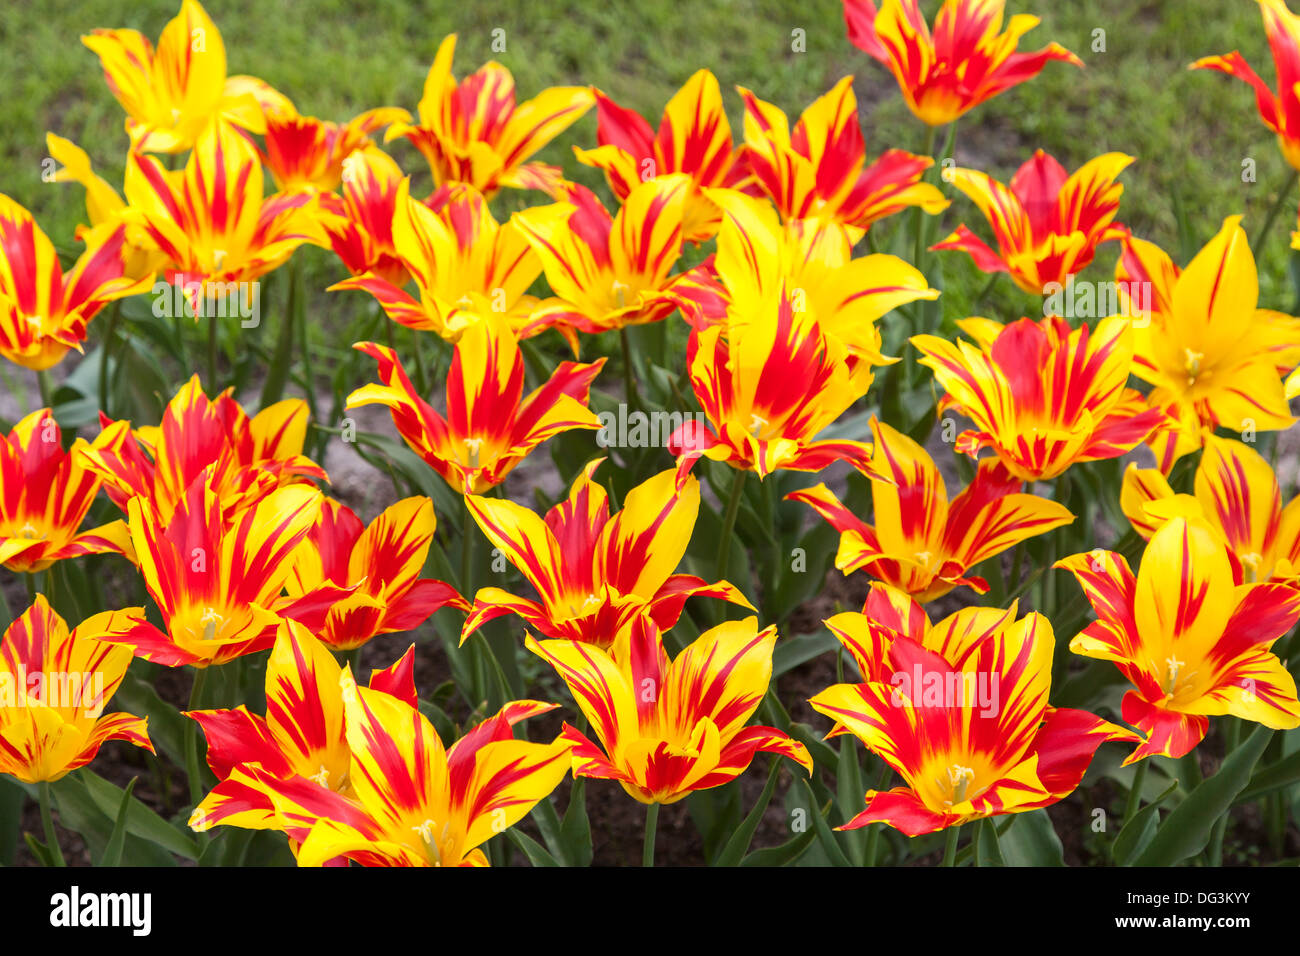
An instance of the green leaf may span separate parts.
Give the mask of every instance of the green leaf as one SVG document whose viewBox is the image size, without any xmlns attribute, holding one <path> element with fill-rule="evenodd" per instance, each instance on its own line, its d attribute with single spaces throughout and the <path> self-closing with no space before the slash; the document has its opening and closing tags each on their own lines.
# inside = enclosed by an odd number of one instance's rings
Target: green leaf
<svg viewBox="0 0 1300 956">
<path fill-rule="evenodd" d="M 132 834 L 188 859 L 197 860 L 200 852 L 197 841 L 169 823 L 137 799 L 131 798 L 128 802 L 127 830 Z M 91 799 L 100 811 L 113 820 L 122 803 L 124 791 L 88 769 L 83 768 L 79 775 Z"/>
<path fill-rule="evenodd" d="M 833 634 L 826 628 L 813 633 L 799 635 L 779 641 L 773 654 L 772 681 L 794 668 L 838 647 L 839 643 Z"/>
<path fill-rule="evenodd" d="M 1291 785 L 1300 782 L 1300 750 L 1254 773 L 1247 787 L 1238 794 L 1235 803 L 1243 803 Z"/>
<path fill-rule="evenodd" d="M 176 708 L 162 700 L 152 685 L 142 678 L 139 672 L 141 661 L 137 660 L 131 666 L 113 698 L 114 706 L 128 712 L 148 717 L 148 727 L 150 739 L 160 751 L 160 756 L 164 755 L 179 767 L 185 767 L 184 728 L 186 720 Z"/>
<path fill-rule="evenodd" d="M 1007 865 L 1000 848 L 1000 843 L 996 827 L 996 821 L 992 818 L 986 818 L 979 823 L 974 841 L 976 860 L 976 866 L 985 867 L 1003 867 Z"/>
<path fill-rule="evenodd" d="M 593 845 L 589 819 L 586 809 L 585 794 L 585 780 L 577 777 L 573 784 L 568 805 L 560 829 L 560 839 L 569 859 L 573 860 L 575 866 L 586 867 L 590 865 L 593 854 Z"/>
<path fill-rule="evenodd" d="M 48 847 L 37 839 L 32 833 L 23 833 L 24 839 L 31 853 L 40 864 L 45 867 L 52 867 L 54 864 L 54 859 Z"/>
<path fill-rule="evenodd" d="M 831 808 L 829 803 L 819 810 L 811 787 L 807 781 L 798 780 L 809 803 L 809 813 L 816 829 L 820 845 L 826 854 L 832 866 L 841 867 L 849 867 L 853 865 L 841 848 L 832 829 L 826 819 L 826 812 Z"/>
<path fill-rule="evenodd" d="M 838 803 L 843 822 L 848 823 L 863 807 L 865 790 L 862 780 L 857 739 L 850 734 L 841 736 L 838 766 L 836 777 Z M 855 866 L 864 866 L 866 857 L 867 830 L 863 829 L 841 831 L 842 838 L 848 847 L 848 854 Z"/>
<path fill-rule="evenodd" d="M 771 769 L 764 789 L 750 812 L 726 844 L 721 853 L 712 861 L 711 866 L 727 867 L 739 865 L 750 847 L 754 835 L 775 790 L 780 768 L 780 757 L 773 755 Z"/>
<path fill-rule="evenodd" d="M 115 815 L 120 806 L 122 791 L 108 783 L 114 793 L 106 799 L 102 808 L 92 796 L 85 782 L 90 772 L 84 769 L 66 776 L 51 786 L 57 805 L 61 826 L 82 836 L 92 861 L 101 861 L 112 837 Z M 151 839 L 137 837 L 132 833 L 131 814 L 128 810 L 127 829 L 121 858 L 128 866 L 176 866 L 176 860 L 168 851 Z M 139 801 L 132 797 L 132 803 L 149 812 Z"/>
<path fill-rule="evenodd" d="M 117 867 L 121 865 L 122 854 L 127 828 L 128 815 L 132 799 L 131 795 L 138 778 L 133 777 L 123 791 L 113 829 L 98 865 L 105 867 Z"/>
<path fill-rule="evenodd" d="M 562 864 L 543 847 L 526 834 L 516 828 L 512 828 L 507 831 L 508 837 L 527 857 L 534 867 L 558 867 Z"/>
<path fill-rule="evenodd" d="M 1159 824 L 1158 808 L 1166 799 L 1178 789 L 1178 781 L 1174 780 L 1157 798 L 1140 809 L 1122 828 L 1112 848 L 1112 856 L 1116 864 L 1123 866 L 1129 865 L 1132 859 L 1146 848 L 1155 834 Z"/>
<path fill-rule="evenodd" d="M 1005 862 L 1009 866 L 1064 866 L 1063 848 L 1045 809 L 1014 814 L 1015 819 L 1001 835 L 999 840 Z"/>
<path fill-rule="evenodd" d="M 1236 797 L 1248 784 L 1252 770 L 1272 737 L 1273 729 L 1261 725 L 1235 750 L 1226 758 L 1216 774 L 1196 787 L 1183 802 L 1166 817 L 1148 846 L 1132 863 L 1136 866 L 1171 866 L 1198 853 L 1208 844 L 1212 827 L 1218 818 L 1229 811 Z"/>
<path fill-rule="evenodd" d="M 740 867 L 778 867 L 792 864 L 800 858 L 811 845 L 816 833 L 816 829 L 810 828 L 778 847 L 761 849 L 750 854 L 741 861 Z"/>
</svg>

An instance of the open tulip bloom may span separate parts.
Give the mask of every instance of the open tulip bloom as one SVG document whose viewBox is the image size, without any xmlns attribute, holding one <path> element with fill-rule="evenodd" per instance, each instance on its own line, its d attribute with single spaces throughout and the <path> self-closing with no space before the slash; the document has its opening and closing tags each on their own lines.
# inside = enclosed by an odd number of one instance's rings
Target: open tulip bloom
<svg viewBox="0 0 1300 956">
<path fill-rule="evenodd" d="M 716 597 L 753 609 L 746 598 L 726 580 L 711 585 L 698 576 L 674 573 L 689 543 L 700 504 L 699 481 L 690 475 L 679 487 L 670 468 L 626 493 L 622 512 L 610 517 L 607 493 L 592 479 L 600 458 L 583 469 L 566 499 L 550 510 L 544 519 L 514 502 L 473 495 L 464 498 L 469 511 L 489 540 L 520 570 L 537 591 L 540 601 L 522 598 L 495 587 L 479 589 L 462 632 L 462 642 L 487 621 L 513 612 L 546 636 L 608 646 L 625 625 L 644 611 L 664 630 L 676 625 L 689 596 Z"/>
<path fill-rule="evenodd" d="M 1072 652 L 1113 662 L 1134 687 L 1123 698 L 1122 718 L 1145 733 L 1146 739 L 1125 763 L 1156 755 L 1179 758 L 1197 746 L 1206 735 L 1210 716 L 1231 715 L 1279 730 L 1300 727 L 1300 711 L 1295 680 L 1270 647 L 1300 620 L 1300 590 L 1277 583 L 1242 583 L 1220 538 L 1202 520 L 1177 517 L 1166 522 L 1150 539 L 1135 576 L 1123 555 L 1102 551 L 1078 554 L 1057 563 L 1074 574 L 1099 618 L 1071 641 Z"/>
<path fill-rule="evenodd" d="M 1037 612 L 1016 620 L 1016 609 L 965 608 L 933 625 L 918 604 L 885 585 L 874 585 L 862 614 L 843 613 L 827 621 L 828 626 L 855 659 L 864 683 L 834 685 L 810 700 L 813 707 L 836 722 L 832 734 L 852 733 L 903 778 L 903 785 L 888 791 L 867 791 L 865 809 L 840 829 L 853 829 L 881 821 L 912 837 L 990 816 L 1027 811 L 1057 803 L 1077 788 L 1097 748 L 1105 741 L 1137 742 L 1135 733 L 1081 710 L 1052 707 L 1048 702 L 1054 641 L 1051 623 Z"/>
<path fill-rule="evenodd" d="M 873 420 L 874 443 L 871 460 L 854 465 L 871 483 L 875 524 L 870 526 L 849 511 L 824 483 L 786 496 L 810 505 L 841 534 L 835 566 L 846 574 L 861 569 L 927 603 L 964 584 L 983 595 L 990 587 L 983 578 L 966 575 L 969 569 L 1021 541 L 1073 521 L 1075 517 L 1058 502 L 1021 492 L 1023 481 L 1015 477 L 996 459 L 981 461 L 973 482 L 950 502 L 943 478 L 932 458 L 920 445 L 883 423 Z"/>
<path fill-rule="evenodd" d="M 1055 42 L 1034 53 L 1017 52 L 1018 41 L 1041 21 L 1035 15 L 1013 15 L 1003 32 L 1004 0 L 944 0 L 932 32 L 922 14 L 918 0 L 843 0 L 849 41 L 891 70 L 912 113 L 932 127 L 952 122 L 976 106 L 1014 86 L 1032 79 L 1052 60 L 1083 66 L 1079 58 Z"/>
<path fill-rule="evenodd" d="M 776 636 L 775 626 L 759 631 L 756 618 L 727 622 L 704 633 L 670 662 L 658 626 L 643 615 L 622 630 L 609 651 L 578 641 L 526 639 L 528 648 L 556 669 L 594 730 L 600 745 L 566 723 L 562 737 L 572 745 L 573 772 L 578 776 L 617 780 L 628 794 L 643 804 L 672 804 L 694 791 L 726 784 L 745 771 L 759 750 L 791 758 L 811 774 L 813 764 L 805 747 L 774 727 L 745 725 L 768 691 Z"/>
</svg>

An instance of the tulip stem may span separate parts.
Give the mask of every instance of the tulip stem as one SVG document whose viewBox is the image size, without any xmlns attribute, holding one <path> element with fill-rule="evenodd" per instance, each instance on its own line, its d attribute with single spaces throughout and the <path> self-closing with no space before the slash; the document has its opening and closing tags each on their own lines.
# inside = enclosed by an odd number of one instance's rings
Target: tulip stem
<svg viewBox="0 0 1300 956">
<path fill-rule="evenodd" d="M 207 354 L 208 378 L 208 387 L 210 391 L 217 389 L 218 323 L 215 315 L 209 315 L 208 320 L 209 326 L 208 331 Z"/>
<path fill-rule="evenodd" d="M 623 326 L 619 331 L 623 358 L 626 395 L 626 401 L 629 412 L 639 407 L 639 397 L 632 355 L 630 340 L 627 327 Z"/>
<path fill-rule="evenodd" d="M 1257 258 L 1267 236 L 1282 207 L 1300 175 L 1300 171 L 1291 170 L 1276 199 L 1270 209 L 1263 224 L 1251 245 Z"/>
<path fill-rule="evenodd" d="M 960 830 L 960 826 L 950 826 L 946 832 L 946 840 L 943 860 L 941 865 L 944 867 L 954 867 Z"/>
<path fill-rule="evenodd" d="M 41 781 L 39 785 L 39 806 L 48 850 L 53 860 L 53 866 L 62 867 L 66 866 L 52 818 L 50 785 L 48 781 Z"/>
<path fill-rule="evenodd" d="M 654 867 L 655 844 L 657 827 L 657 821 L 660 805 L 657 801 L 648 805 L 646 816 L 643 855 L 643 867 Z"/>
<path fill-rule="evenodd" d="M 120 300 L 112 305 L 109 315 L 109 322 L 101 348 L 99 372 L 98 393 L 100 410 L 107 414 L 108 410 L 109 384 L 109 363 L 111 348 L 114 342 L 120 319 Z"/>
<path fill-rule="evenodd" d="M 53 410 L 53 384 L 48 370 L 39 370 L 37 374 L 38 387 L 43 406 L 49 409 Z"/>
<path fill-rule="evenodd" d="M 716 574 L 719 581 L 725 581 L 729 566 L 736 520 L 748 470 L 736 467 L 726 511 L 724 515 L 716 565 Z"/>
<path fill-rule="evenodd" d="M 915 210 L 914 221 L 915 241 L 913 265 L 919 267 L 926 249 L 926 225 L 925 214 L 922 208 L 918 205 Z M 933 160 L 936 132 L 936 127 L 927 125 L 922 155 Z"/>
<path fill-rule="evenodd" d="M 200 766 L 198 732 L 199 726 L 197 721 L 191 718 L 185 728 L 186 769 L 191 803 L 196 808 L 202 799 L 202 783 L 200 777 Z M 194 711 L 201 709 L 209 667 L 196 669 L 187 710 Z"/>
<path fill-rule="evenodd" d="M 1122 825 L 1126 826 L 1131 821 L 1141 805 L 1141 796 L 1149 760 L 1145 758 L 1138 763 L 1128 796 Z"/>
</svg>

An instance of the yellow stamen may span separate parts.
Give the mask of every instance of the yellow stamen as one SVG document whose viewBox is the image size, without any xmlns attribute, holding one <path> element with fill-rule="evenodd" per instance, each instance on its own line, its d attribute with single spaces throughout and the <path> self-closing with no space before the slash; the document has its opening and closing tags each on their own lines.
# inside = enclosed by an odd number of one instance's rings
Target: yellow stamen
<svg viewBox="0 0 1300 956">
<path fill-rule="evenodd" d="M 954 763 L 948 769 L 948 785 L 952 791 L 952 799 L 944 802 L 948 805 L 963 802 L 966 798 L 967 791 L 974 778 L 974 772 L 972 768 L 962 766 Z M 943 782 L 941 778 L 938 783 L 943 787 Z"/>
<path fill-rule="evenodd" d="M 207 641 L 211 641 L 215 639 L 218 627 L 225 622 L 225 618 L 214 610 L 212 607 L 207 607 L 202 617 L 200 622 L 203 626 L 203 633 L 202 640 Z"/>
<path fill-rule="evenodd" d="M 755 413 L 751 413 L 751 421 L 748 430 L 756 438 L 763 428 L 767 427 L 770 423 L 765 419 Z"/>
<path fill-rule="evenodd" d="M 329 775 L 327 767 L 322 764 L 318 772 L 308 778 L 323 787 L 328 787 Z"/>
<path fill-rule="evenodd" d="M 1263 560 L 1263 556 L 1257 552 L 1251 552 L 1240 557 L 1247 583 L 1254 582 L 1258 579 L 1260 566 Z"/>
<path fill-rule="evenodd" d="M 626 295 L 629 289 L 628 285 L 618 280 L 614 280 L 611 287 L 617 306 L 621 309 L 626 307 Z"/>
<path fill-rule="evenodd" d="M 1194 384 L 1202 369 L 1202 362 L 1205 357 L 1205 353 L 1195 351 L 1189 348 L 1185 348 L 1185 369 L 1188 377 L 1187 382 L 1188 386 Z"/>
<path fill-rule="evenodd" d="M 1177 682 L 1179 670 L 1186 664 L 1172 657 L 1166 658 L 1167 672 L 1167 678 L 1163 688 L 1166 692 L 1166 696 L 1170 698 L 1174 697 L 1174 689 Z"/>
<path fill-rule="evenodd" d="M 483 439 L 479 438 L 468 438 L 463 440 L 469 456 L 468 466 L 476 469 L 479 465 L 479 461 Z"/>
</svg>

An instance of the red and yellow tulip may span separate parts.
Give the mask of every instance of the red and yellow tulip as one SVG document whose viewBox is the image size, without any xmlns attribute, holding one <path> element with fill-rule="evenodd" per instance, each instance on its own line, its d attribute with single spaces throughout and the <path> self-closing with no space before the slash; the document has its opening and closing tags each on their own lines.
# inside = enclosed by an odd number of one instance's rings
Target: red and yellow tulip
<svg viewBox="0 0 1300 956">
<path fill-rule="evenodd" d="M 1224 545 L 1238 570 L 1237 576 L 1247 583 L 1266 580 L 1293 581 L 1300 577 L 1300 498 L 1294 499 L 1283 509 L 1280 486 L 1271 466 L 1260 454 L 1241 442 L 1209 435 L 1195 475 L 1194 496 L 1176 495 L 1159 469 L 1141 469 L 1131 463 L 1125 474 L 1120 504 L 1136 531 L 1147 541 L 1172 516 L 1203 519 Z"/>
<path fill-rule="evenodd" d="M 496 485 L 539 444 L 564 431 L 575 428 L 599 429 L 600 421 L 587 407 L 591 383 L 604 364 L 603 358 L 592 364 L 561 363 L 545 384 L 523 397 L 524 365 L 518 344 L 503 320 L 490 316 L 468 327 L 455 348 L 446 386 L 447 410 L 446 418 L 418 396 L 394 350 L 367 341 L 354 346 L 377 360 L 382 384 L 368 384 L 349 394 L 347 408 L 371 404 L 386 405 L 401 436 L 455 491 L 479 494 Z"/>
<path fill-rule="evenodd" d="M 571 743 L 559 738 L 549 745 L 513 739 L 512 726 L 525 718 L 552 710 L 555 705 L 526 700 L 510 702 L 445 750 L 434 728 L 412 702 L 379 689 L 357 687 L 348 668 L 341 678 L 345 740 L 350 754 L 351 795 L 335 792 L 302 775 L 281 779 L 254 762 L 235 769 L 227 780 L 269 796 L 275 810 L 276 826 L 298 843 L 298 866 L 328 866 L 342 857 L 365 866 L 487 866 L 481 844 L 518 822 L 553 791 L 569 770 Z"/>
<path fill-rule="evenodd" d="M 127 527 L 120 519 L 85 532 L 77 531 L 90 509 L 100 485 L 99 478 L 72 453 L 63 451 L 61 431 L 49 409 L 39 409 L 20 420 L 0 442 L 0 565 L 18 573 L 42 571 L 56 561 L 87 554 L 123 551 L 128 545 Z"/>
<path fill-rule="evenodd" d="M 883 0 L 879 5 L 871 0 L 843 0 L 849 41 L 891 70 L 909 107 L 918 118 L 932 127 L 950 123 L 971 109 L 1014 86 L 1034 78 L 1051 60 L 1064 61 L 1083 67 L 1078 57 L 1055 42 L 1034 53 L 1016 52 L 1020 39 L 1040 23 L 1038 16 L 1014 15 L 1003 30 L 1005 0 L 945 0 L 937 15 L 932 32 L 921 11 L 918 0 Z"/>
<path fill-rule="evenodd" d="M 1115 273 L 1120 289 L 1147 282 L 1151 293 L 1150 321 L 1135 323 L 1133 374 L 1151 384 L 1150 404 L 1167 409 L 1173 427 L 1151 441 L 1161 468 L 1166 474 L 1178 458 L 1201 447 L 1217 426 L 1245 432 L 1286 429 L 1293 423 L 1281 378 L 1300 361 L 1300 319 L 1258 307 L 1259 285 L 1256 264 L 1238 215 L 1226 218 L 1220 231 L 1181 272 L 1166 253 L 1148 241 L 1128 239 Z"/>
<path fill-rule="evenodd" d="M 466 506 L 486 536 L 531 583 L 542 600 L 533 601 L 493 587 L 479 589 L 462 632 L 462 642 L 487 621 L 513 612 L 547 637 L 579 641 L 608 647 L 631 618 L 644 612 L 663 630 L 675 625 L 689 596 L 717 597 L 753 609 L 743 595 L 726 580 L 711 585 L 695 575 L 674 573 L 689 543 L 701 500 L 698 481 L 690 475 L 679 488 L 670 468 L 627 492 L 622 511 L 611 518 L 606 491 L 592 479 L 600 459 L 588 465 L 574 483 L 567 499 L 550 510 L 544 519 L 512 501 L 467 495 Z"/>
<path fill-rule="evenodd" d="M 600 745 L 566 723 L 562 736 L 573 745 L 572 759 L 575 776 L 617 780 L 627 793 L 643 804 L 677 802 L 692 792 L 726 784 L 745 771 L 759 750 L 789 757 L 812 773 L 812 761 L 805 747 L 774 727 L 745 726 L 769 689 L 776 636 L 774 625 L 759 632 L 756 618 L 727 622 L 706 632 L 670 662 L 658 626 L 644 614 L 625 627 L 609 651 L 578 641 L 526 639 L 528 648 L 556 669 L 594 730 Z"/>
<path fill-rule="evenodd" d="M 714 236 L 720 224 L 719 210 L 701 190 L 711 187 L 748 188 L 752 178 L 742 151 L 734 147 L 731 130 L 723 105 L 718 80 L 708 69 L 701 69 L 669 100 L 657 131 L 640 115 L 613 102 L 600 91 L 594 91 L 598 113 L 597 149 L 574 149 L 578 161 L 603 170 L 609 185 L 620 201 L 625 201 L 639 184 L 663 175 L 682 173 L 690 175 L 692 184 L 683 213 L 683 240 L 698 244 Z"/>
<path fill-rule="evenodd" d="M 42 371 L 60 362 L 70 349 L 81 350 L 88 324 L 106 303 L 145 291 L 151 287 L 153 274 L 132 277 L 127 270 L 131 250 L 127 243 L 127 227 L 121 223 L 82 234 L 88 246 L 68 273 L 64 273 L 53 244 L 24 207 L 0 194 L 0 355 L 26 368 Z"/>
<path fill-rule="evenodd" d="M 207 667 L 270 647 L 285 616 L 318 628 L 330 605 L 345 595 L 341 588 L 329 587 L 295 599 L 280 596 L 292 569 L 292 556 L 314 524 L 321 507 L 322 494 L 310 486 L 294 485 L 280 488 L 233 514 L 224 513 L 214 482 L 216 466 L 208 466 L 184 491 L 169 518 L 163 519 L 144 496 L 131 498 L 128 507 L 132 545 L 146 588 L 162 615 L 162 629 L 147 621 L 141 608 L 126 609 L 134 625 L 125 632 L 106 639 L 133 646 L 136 655 L 163 665 Z"/>
<path fill-rule="evenodd" d="M 589 110 L 595 100 L 591 91 L 583 87 L 553 87 L 517 105 L 513 76 L 505 67 L 493 60 L 458 83 L 451 72 L 457 35 L 451 34 L 442 41 L 428 74 L 418 108 L 419 124 L 396 122 L 386 130 L 385 142 L 404 136 L 427 158 L 436 185 L 452 182 L 468 183 L 490 199 L 502 186 L 554 192 L 563 180 L 559 167 L 525 162 Z"/>
<path fill-rule="evenodd" d="M 1279 147 L 1286 161 L 1300 171 L 1300 93 L 1295 89 L 1300 77 L 1300 18 L 1291 12 L 1282 0 L 1258 0 L 1265 30 L 1277 72 L 1277 92 L 1269 87 L 1247 63 L 1240 52 L 1204 57 L 1191 64 L 1189 68 L 1213 70 L 1233 76 L 1249 84 L 1254 89 L 1257 109 L 1264 124 L 1276 135 Z"/>
<path fill-rule="evenodd" d="M 196 478 L 210 469 L 212 485 L 226 514 L 255 502 L 277 487 L 315 479 L 328 480 L 325 472 L 302 452 L 307 430 L 308 406 L 302 399 L 287 399 L 265 408 L 250 418 L 233 396 L 233 387 L 209 401 L 195 374 L 168 403 L 159 426 L 132 429 L 130 422 L 101 419 L 102 431 L 91 443 L 79 438 L 72 451 L 87 470 L 102 479 L 109 498 L 126 513 L 131 497 L 142 496 L 165 523 Z"/>
<path fill-rule="evenodd" d="M 1192 750 L 1206 735 L 1209 716 L 1231 715 L 1279 730 L 1300 727 L 1300 709 L 1295 681 L 1270 647 L 1300 620 L 1300 590 L 1277 583 L 1239 584 L 1222 540 L 1200 519 L 1170 518 L 1150 539 L 1135 577 L 1123 555 L 1102 551 L 1074 555 L 1057 563 L 1074 574 L 1099 618 L 1070 642 L 1073 653 L 1114 663 L 1133 686 L 1122 701 L 1123 719 L 1147 734 L 1145 742 L 1126 760 L 1126 764 L 1155 754 L 1178 758 Z"/>
<path fill-rule="evenodd" d="M 996 815 L 1028 811 L 1058 802 L 1077 788 L 1097 748 L 1105 741 L 1138 742 L 1134 733 L 1081 710 L 1054 708 L 1048 702 L 1055 635 L 1047 618 L 1034 612 L 1017 621 L 1015 604 L 1009 609 L 967 607 L 932 625 L 921 606 L 887 585 L 873 585 L 863 613 L 841 613 L 825 622 L 858 664 L 864 683 L 834 685 L 810 700 L 811 705 L 836 723 L 829 736 L 851 732 L 902 777 L 903 785 L 887 791 L 868 790 L 865 809 L 839 829 L 884 823 L 912 837 Z"/>
<path fill-rule="evenodd" d="M 659 176 L 635 187 L 615 216 L 611 217 L 597 197 L 585 187 L 567 182 L 562 188 L 563 201 L 548 206 L 526 209 L 512 218 L 540 258 L 554 297 L 543 301 L 536 309 L 534 320 L 557 326 L 577 353 L 576 331 L 592 334 L 662 320 L 678 306 L 673 290 L 688 274 L 669 275 L 681 252 L 683 240 L 683 216 L 693 188 L 691 176 L 679 173 Z"/>
<path fill-rule="evenodd" d="M 92 761 L 105 740 L 124 740 L 154 753 L 147 731 L 147 718 L 121 712 L 103 715 L 104 708 L 120 685 L 133 655 L 126 649 L 105 642 L 105 638 L 132 626 L 121 612 L 103 612 L 87 620 L 71 631 L 42 595 L 37 595 L 34 603 L 7 628 L 0 642 L 0 774 L 9 774 L 26 783 L 53 782 Z"/>
<path fill-rule="evenodd" d="M 110 184 L 95 173 L 88 154 L 71 141 L 47 132 L 46 139 L 48 155 L 62 166 L 52 174 L 55 182 L 71 181 L 80 184 L 86 191 L 86 209 L 89 225 L 78 225 L 75 237 L 89 246 L 99 245 L 97 238 L 104 233 L 111 234 L 123 220 L 122 213 L 127 204 Z M 133 279 L 151 278 L 166 267 L 167 259 L 153 244 L 142 227 L 128 224 L 122 253 L 124 274 Z"/>
<path fill-rule="evenodd" d="M 437 529 L 432 500 L 415 496 L 392 504 L 366 527 L 348 507 L 329 499 L 295 556 L 293 570 L 286 584 L 289 596 L 300 597 L 319 590 L 324 584 L 332 584 L 348 592 L 346 596 L 330 607 L 318 637 L 332 649 L 344 651 L 355 649 L 378 635 L 418 628 L 431 614 L 448 605 L 468 611 L 471 607 L 449 584 L 419 577 Z"/>
<path fill-rule="evenodd" d="M 331 290 L 358 289 L 372 294 L 393 321 L 417 330 L 430 331 L 456 343 L 470 325 L 483 322 L 486 315 L 500 316 L 519 339 L 544 331 L 550 321 L 535 314 L 538 299 L 526 292 L 542 272 L 542 261 L 535 254 L 524 232 L 511 221 L 499 226 L 482 194 L 463 182 L 444 185 L 425 203 L 410 197 L 408 180 L 397 184 L 391 223 L 393 253 L 417 286 L 418 301 L 397 284 L 376 273 L 365 273 L 330 286 Z"/>
<path fill-rule="evenodd" d="M 957 324 L 977 340 L 975 345 L 961 339 L 955 343 L 934 335 L 916 335 L 910 340 L 924 356 L 919 362 L 934 370 L 937 382 L 947 393 L 942 404 L 971 419 L 978 429 L 958 435 L 955 449 L 975 457 L 983 447 L 992 447 L 1009 472 L 1022 480 L 1046 480 L 1062 474 L 1072 463 L 1119 457 L 1140 443 L 1165 423 L 1164 411 L 1149 408 L 1140 393 L 1125 386 L 1135 353 L 1134 332 L 1130 318 L 1118 315 L 1098 322 L 1094 331 L 1083 325 L 1074 330 L 1058 315 L 1035 322 L 1025 318 L 1006 326 L 986 319 L 967 319 Z"/>
<path fill-rule="evenodd" d="M 195 285 L 188 295 L 197 319 L 200 315 L 199 296 L 229 295 L 234 283 L 253 281 L 285 262 L 296 248 L 315 234 L 316 228 L 309 211 L 303 207 L 312 199 L 307 193 L 263 197 L 263 167 L 254 145 L 231 124 L 219 120 L 203 130 L 182 171 L 169 172 L 156 157 L 133 152 L 128 158 L 124 191 L 129 205 L 123 214 L 128 223 L 142 227 L 152 243 L 170 260 L 169 279 Z"/>
<path fill-rule="evenodd" d="M 875 525 L 868 525 L 848 510 L 824 483 L 786 496 L 810 505 L 841 534 L 835 566 L 847 575 L 859 569 L 903 591 L 923 603 L 938 598 L 958 586 L 968 586 L 982 595 L 989 587 L 984 578 L 967 576 L 968 570 L 1021 541 L 1074 521 L 1074 516 L 1059 503 L 1020 491 L 1024 484 L 995 459 L 981 462 L 973 482 L 950 503 L 943 478 L 929 454 L 918 444 L 884 423 L 873 420 L 874 443 L 871 461 L 857 466 L 871 483 Z"/>
<path fill-rule="evenodd" d="M 934 185 L 922 181 L 923 174 L 933 163 L 933 159 L 891 148 L 868 166 L 851 78 L 847 76 L 805 110 L 791 132 L 785 113 L 741 88 L 746 112 L 744 126 L 746 157 L 760 187 L 773 200 L 784 219 L 816 218 L 868 229 L 873 222 L 915 205 L 931 215 L 943 211 L 950 203 Z"/>
<path fill-rule="evenodd" d="M 81 41 L 99 57 L 110 90 L 127 113 L 126 128 L 134 151 L 177 153 L 193 147 L 209 123 L 220 117 L 255 133 L 264 132 L 263 114 L 255 98 L 233 87 L 227 77 L 226 56 L 222 36 L 197 0 L 183 0 L 179 14 L 163 28 L 156 51 L 146 37 L 134 29 L 95 29 Z"/>
<path fill-rule="evenodd" d="M 847 346 L 824 333 L 811 311 L 795 312 L 791 289 L 783 284 L 761 314 L 742 324 L 730 321 L 692 330 L 688 346 L 688 368 L 694 392 L 712 428 L 688 421 L 669 438 L 669 449 L 678 459 L 680 476 L 702 456 L 756 472 L 761 478 L 781 468 L 816 472 L 838 460 L 859 461 L 869 456 L 869 445 L 849 440 L 816 440 L 816 436 L 866 392 L 872 373 L 865 362 L 850 363 Z"/>
<path fill-rule="evenodd" d="M 881 365 L 894 361 L 883 356 L 877 321 L 896 307 L 918 300 L 934 300 L 940 295 L 917 269 L 894 255 L 875 254 L 853 259 L 852 247 L 861 236 L 861 230 L 819 220 L 791 220 L 783 225 L 769 203 L 730 190 L 706 190 L 706 194 L 723 212 L 712 269 L 720 285 L 719 304 L 714 307 L 734 328 L 773 311 L 783 282 L 790 290 L 795 310 L 810 313 L 827 336 L 839 340 L 848 351 L 848 364 Z M 701 315 L 693 324 L 707 324 L 711 317 Z M 682 303 L 685 314 L 701 313 Z"/>
<path fill-rule="evenodd" d="M 1114 151 L 1094 158 L 1072 174 L 1041 149 L 1019 168 L 1006 187 L 986 174 L 958 167 L 945 172 L 946 178 L 978 207 L 992 228 L 998 249 L 996 253 L 964 224 L 930 249 L 966 251 L 980 270 L 987 273 L 1008 272 L 1019 287 L 1032 295 L 1045 294 L 1091 263 L 1099 243 L 1125 238 L 1128 228 L 1115 221 L 1123 188 L 1115 179 L 1134 158 Z"/>
<path fill-rule="evenodd" d="M 289 620 L 280 626 L 266 666 L 266 717 L 251 713 L 244 705 L 234 709 L 184 712 L 199 723 L 207 742 L 207 762 L 219 782 L 194 810 L 188 825 L 201 832 L 219 824 L 252 829 L 276 829 L 277 821 L 274 804 L 267 791 L 240 779 L 234 772 L 251 764 L 280 781 L 300 777 L 332 792 L 352 795 L 351 755 L 346 738 L 341 678 L 344 672 L 328 649 L 300 624 Z M 390 669 L 372 671 L 370 689 L 392 695 L 415 708 L 413 645 Z"/>
<path fill-rule="evenodd" d="M 315 211 L 322 235 L 312 241 L 330 247 L 353 277 L 368 275 L 400 288 L 410 280 L 410 274 L 398 254 L 393 234 L 393 222 L 397 208 L 397 195 L 405 177 L 395 161 L 378 147 L 371 145 L 350 154 L 343 162 L 341 197 L 330 194 L 320 196 Z"/>
</svg>

